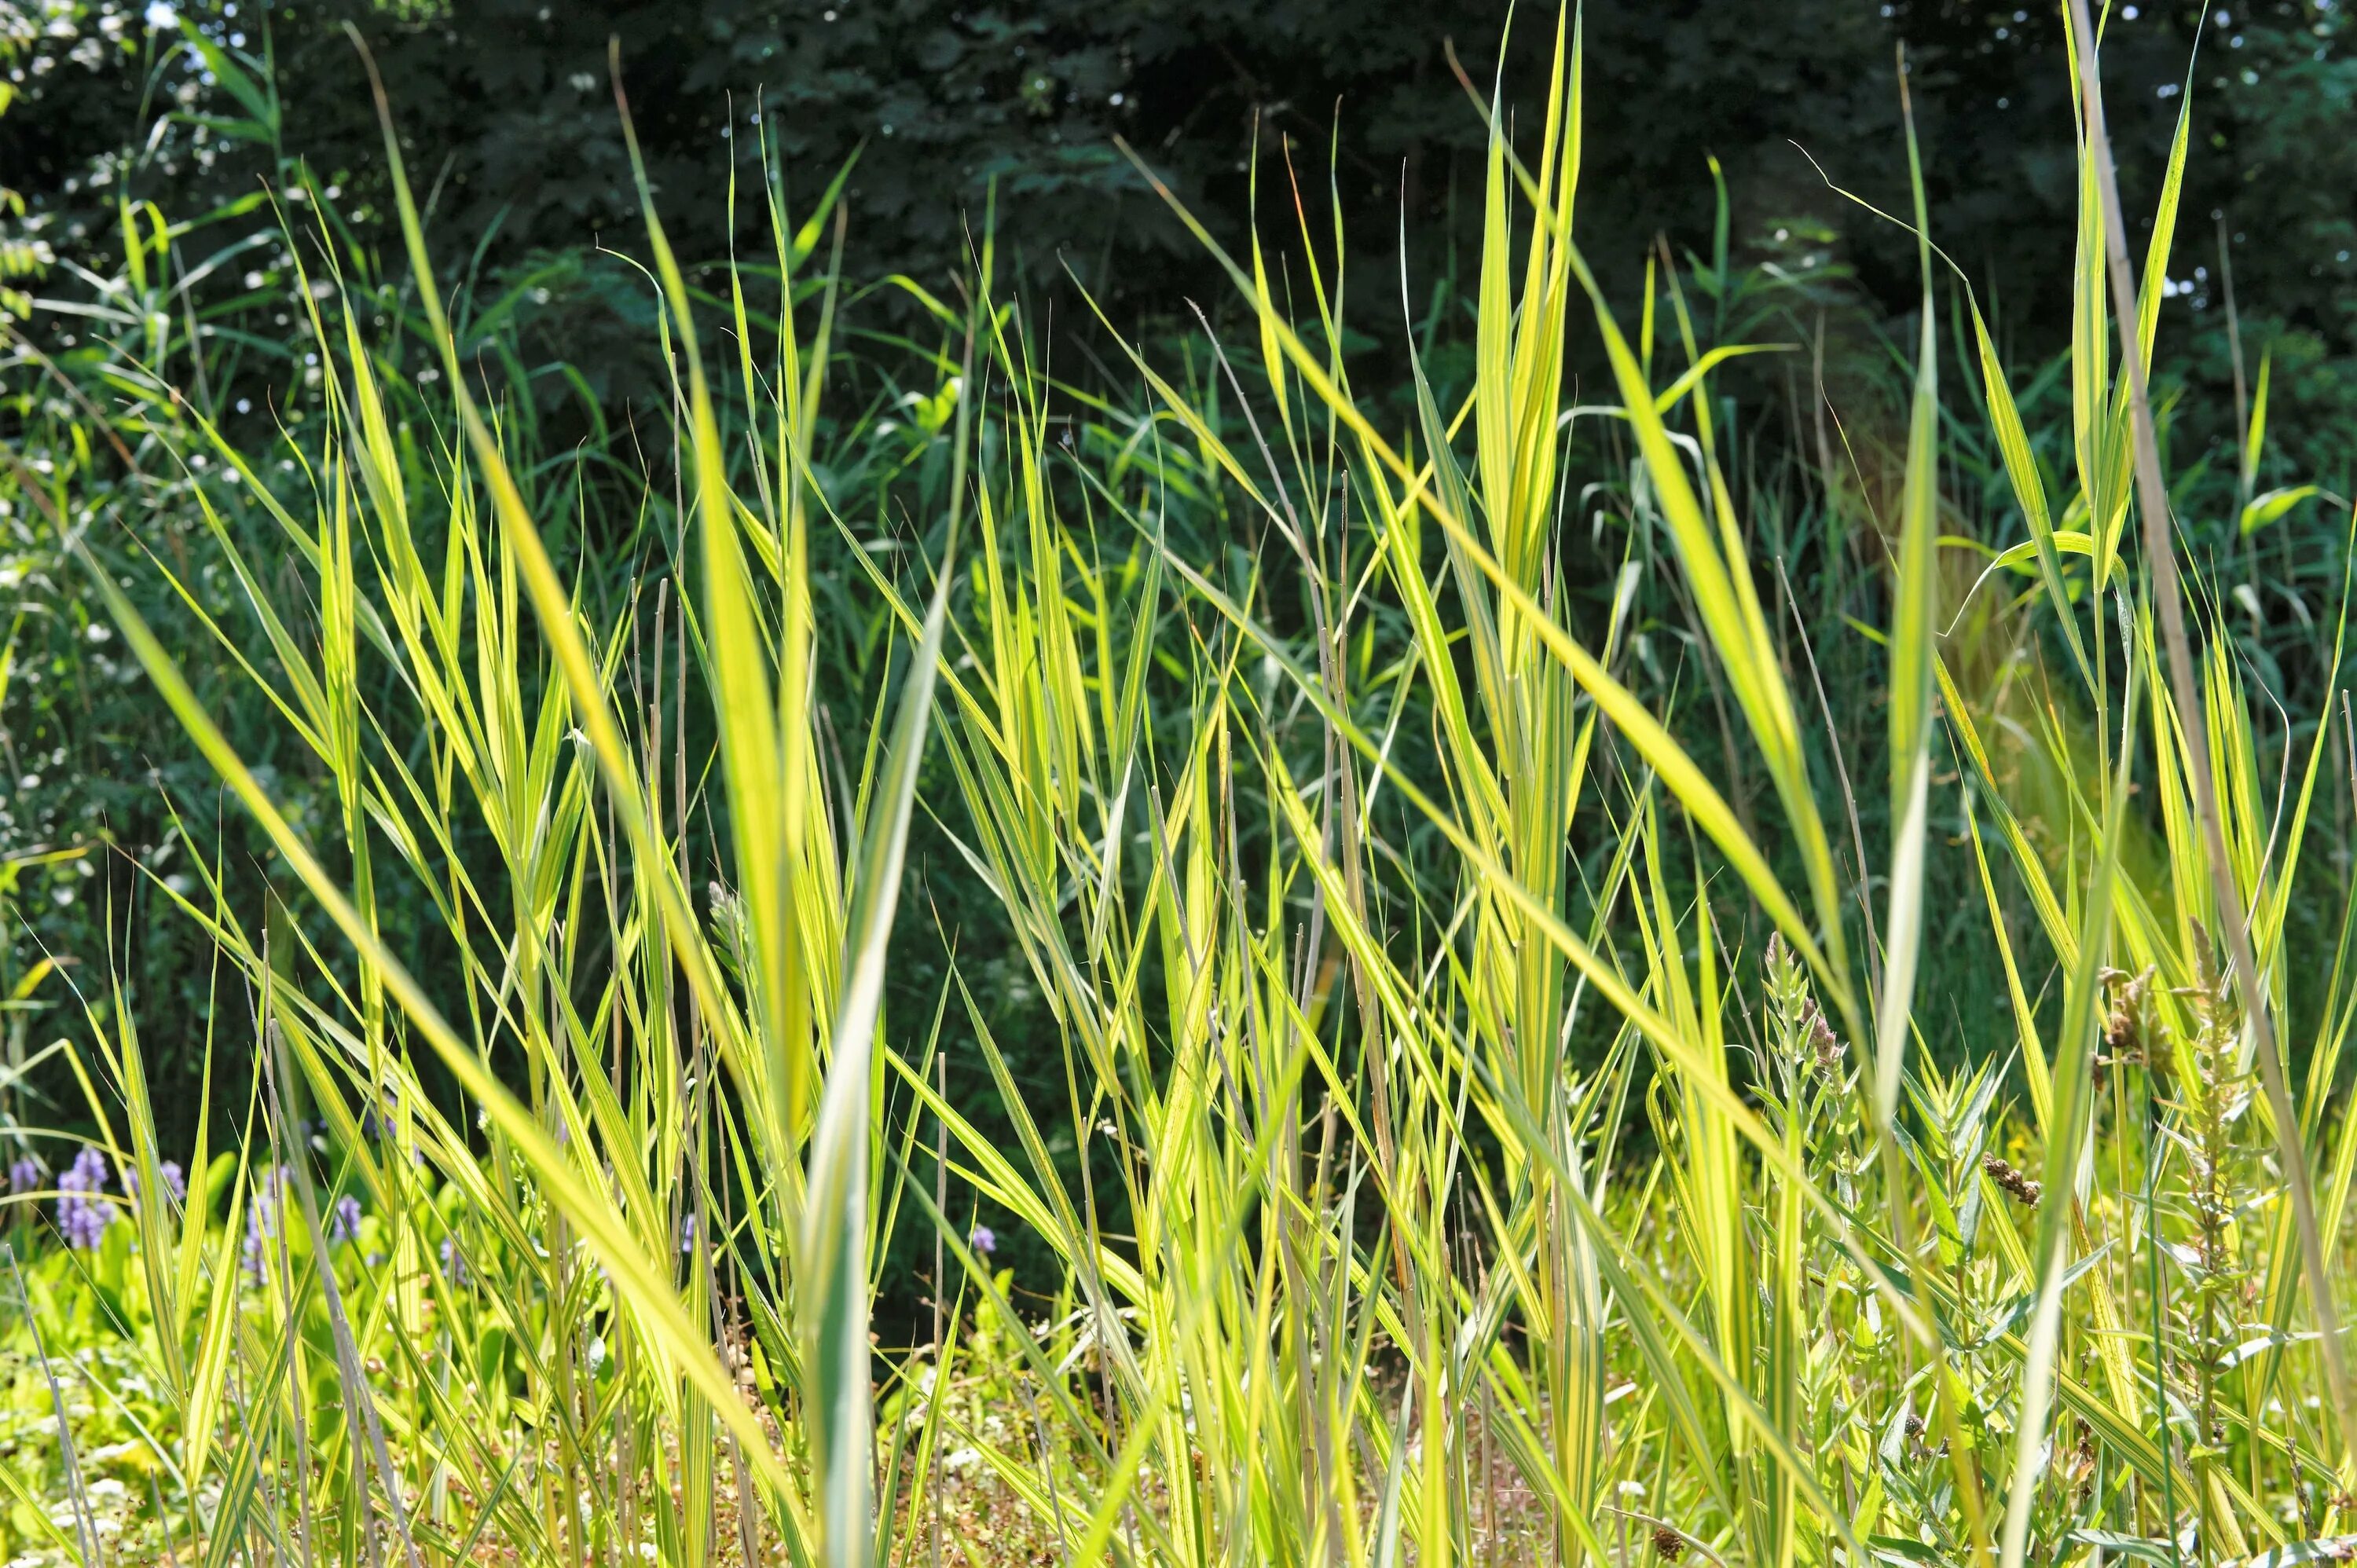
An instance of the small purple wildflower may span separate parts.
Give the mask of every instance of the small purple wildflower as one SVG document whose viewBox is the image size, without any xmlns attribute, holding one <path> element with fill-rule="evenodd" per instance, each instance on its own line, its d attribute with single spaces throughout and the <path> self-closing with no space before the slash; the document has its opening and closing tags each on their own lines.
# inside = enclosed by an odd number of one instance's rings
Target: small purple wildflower
<svg viewBox="0 0 2357 1568">
<path fill-rule="evenodd" d="M 269 1257 L 269 1242 L 277 1236 L 279 1213 L 288 1174 L 284 1165 L 269 1168 L 255 1185 L 248 1209 L 246 1234 L 242 1249 L 243 1268 L 251 1279 L 258 1283 L 264 1279 Z"/>
<path fill-rule="evenodd" d="M 446 1236 L 439 1244 L 439 1254 L 446 1276 L 455 1284 L 463 1285 L 468 1283 L 470 1276 L 463 1254 L 458 1249 L 455 1236 Z"/>
<path fill-rule="evenodd" d="M 174 1202 L 185 1201 L 187 1189 L 184 1168 L 177 1162 L 165 1160 L 159 1163 L 158 1171 L 165 1190 Z M 122 1173 L 124 1192 L 135 1202 L 138 1197 L 138 1178 L 136 1166 L 126 1165 Z"/>
<path fill-rule="evenodd" d="M 691 1213 L 683 1218 L 682 1224 L 682 1230 L 679 1251 L 683 1256 L 692 1251 L 696 1231 L 696 1217 Z"/>
<path fill-rule="evenodd" d="M 994 1254 L 998 1245 L 995 1231 L 989 1226 L 978 1224 L 972 1229 L 969 1244 L 977 1255 L 986 1258 Z"/>
<path fill-rule="evenodd" d="M 12 1163 L 7 1169 L 10 1190 L 14 1193 L 22 1194 L 37 1190 L 41 1187 L 47 1170 L 37 1156 L 27 1153 Z"/>
<path fill-rule="evenodd" d="M 361 1206 L 357 1197 L 349 1194 L 339 1197 L 331 1205 L 325 1230 L 326 1239 L 331 1243 L 353 1241 L 357 1240 L 362 1215 Z"/>
<path fill-rule="evenodd" d="M 103 1193 L 107 1186 L 106 1160 L 95 1148 L 85 1148 L 66 1173 L 58 1177 L 57 1225 L 68 1246 L 77 1250 L 94 1250 L 114 1218 L 113 1205 L 98 1200 L 96 1195 Z"/>
</svg>

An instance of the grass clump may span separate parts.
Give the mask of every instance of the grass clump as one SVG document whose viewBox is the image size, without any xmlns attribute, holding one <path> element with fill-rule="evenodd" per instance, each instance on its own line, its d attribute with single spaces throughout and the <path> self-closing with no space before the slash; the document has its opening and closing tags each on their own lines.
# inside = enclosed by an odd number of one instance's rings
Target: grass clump
<svg viewBox="0 0 2357 1568">
<path fill-rule="evenodd" d="M 1896 503 L 1879 517 L 1887 779 L 1851 779 L 1807 648 L 1781 628 L 1710 380 L 1738 346 L 1704 346 L 1675 281 L 1624 328 L 1577 248 L 1581 37 L 1566 13 L 1536 130 L 1517 141 L 1491 102 L 1470 392 L 1445 403 L 1411 353 L 1412 420 L 1378 413 L 1345 360 L 1339 242 L 1300 221 L 1304 277 L 1222 252 L 1252 331 L 1183 374 L 1136 353 L 1146 406 L 1126 411 L 1056 383 L 985 243 L 909 413 L 951 466 L 934 515 L 866 520 L 827 487 L 826 406 L 838 301 L 825 221 L 768 200 L 775 256 L 699 309 L 646 204 L 675 396 L 677 527 L 651 585 L 613 604 L 577 589 L 515 478 L 520 451 L 425 302 L 437 393 L 423 394 L 328 275 L 311 291 L 323 415 L 296 506 L 225 439 L 211 444 L 270 545 L 207 513 L 251 629 L 213 623 L 336 806 L 294 822 L 111 580 L 100 579 L 131 650 L 276 854 L 258 908 L 211 865 L 177 901 L 221 954 L 215 1029 L 255 1041 L 254 1088 L 185 1198 L 166 1175 L 131 1006 L 91 1007 L 93 1144 L 90 1247 L 32 1246 L 18 1392 L 56 1384 L 62 1427 L 109 1440 L 1 1461 L 27 1542 L 71 1558 L 722 1563 L 1694 1561 L 1758 1563 L 2319 1561 L 2357 1548 L 2335 1294 L 2357 1141 L 2332 1092 L 2356 992 L 2341 961 L 2287 940 L 2334 715 L 2271 755 L 2222 609 L 2179 578 L 2144 375 L 2183 161 L 2173 162 L 2139 285 L 2126 253 L 2084 16 L 2070 475 L 2039 461 L 1978 305 L 1950 290 L 1972 359 L 1942 381 L 1942 274 L 1928 238 Z M 909 833 L 919 815 L 1004 916 L 985 941 L 1028 977 L 1060 1080 L 1042 1093 L 957 968 L 930 1016 L 882 1010 Z M 1967 621 L 1940 489 L 1944 414 L 1969 379 L 2027 538 L 1975 541 L 2015 596 Z M 819 561 L 844 561 L 879 615 L 889 700 L 855 726 L 819 702 Z M 1732 800 L 1640 674 L 1655 603 L 1679 607 L 1692 673 L 1767 792 Z M 2005 991 L 1959 997 L 1926 930 L 1928 864 L 1968 855 Z M 1622 564 L 1600 615 L 1570 578 L 1585 416 L 1610 423 Z M 904 1228 L 933 1250 L 928 1343 L 871 1344 L 870 1309 Z M 1951 1006 L 2001 1011 L 2012 1054 L 1962 1063 L 1936 1047 Z M 394 878 L 422 888 L 438 924 L 395 934 L 379 918 Z M 1592 331 L 1611 401 L 1575 403 L 1567 352 Z M 1888 788 L 1887 840 L 1870 864 L 1854 788 Z M 946 1089 L 950 1052 L 996 1085 L 989 1111 Z M 152 1508 L 100 1509 L 126 1466 L 151 1481 Z M 1052 1265 L 1021 1279 L 993 1258 L 1004 1231 Z M 2315 1017 L 2291 1011 L 2297 968 L 2330 968 Z"/>
</svg>

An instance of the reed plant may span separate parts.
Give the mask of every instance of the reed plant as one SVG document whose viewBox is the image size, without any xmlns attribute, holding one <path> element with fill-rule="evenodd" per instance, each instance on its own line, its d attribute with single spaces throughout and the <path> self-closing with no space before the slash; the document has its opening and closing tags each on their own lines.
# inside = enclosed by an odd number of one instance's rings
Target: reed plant
<svg viewBox="0 0 2357 1568">
<path fill-rule="evenodd" d="M 1577 243 L 1583 40 L 1566 9 L 1535 118 L 1467 85 L 1489 128 L 1470 390 L 1443 401 L 1413 349 L 1384 373 L 1414 393 L 1409 420 L 1344 356 L 1343 236 L 1308 216 L 1232 255 L 1171 199 L 1235 285 L 1234 317 L 1185 364 L 1137 349 L 1135 409 L 1064 384 L 984 237 L 957 304 L 916 289 L 940 335 L 903 413 L 951 466 L 933 516 L 866 519 L 828 481 L 826 403 L 840 299 L 826 203 L 798 220 L 763 189 L 774 253 L 698 299 L 645 202 L 650 278 L 675 381 L 676 532 L 645 591 L 609 604 L 568 578 L 429 289 L 418 296 L 434 363 L 407 376 L 330 273 L 307 288 L 325 418 L 291 489 L 205 431 L 284 564 L 207 512 L 248 621 L 215 627 L 338 810 L 292 822 L 109 576 L 95 577 L 144 669 L 276 854 L 258 908 L 215 865 L 176 900 L 221 955 L 213 1032 L 259 1063 L 249 1103 L 210 1108 L 223 1161 L 178 1199 L 153 1128 L 133 1006 L 91 1006 L 91 1100 L 130 1221 L 36 1260 L 26 1322 L 118 1348 L 41 1378 L 133 1412 L 156 1498 L 145 1535 L 102 1540 L 84 1454 L 58 1445 L 59 1508 L 28 1528 L 66 1557 L 384 1561 L 1273 1563 L 1562 1562 L 2295 1563 L 2357 1555 L 2348 1389 L 2336 1300 L 2357 1138 L 2333 1091 L 2353 1008 L 2345 915 L 2332 952 L 2298 950 L 2287 912 L 2319 854 L 2318 800 L 2357 765 L 2344 712 L 2274 741 L 2226 607 L 2179 550 L 2147 386 L 2190 120 L 2136 262 L 2103 127 L 2095 20 L 2072 0 L 2081 153 L 2067 466 L 2040 459 L 1977 295 L 1937 251 L 1919 176 L 1910 214 L 1923 277 L 1893 493 L 1852 519 L 1883 568 L 1877 625 L 1887 778 L 1852 777 L 1809 646 L 1784 632 L 1712 379 L 1753 345 L 1710 341 L 1672 272 L 1625 327 Z M 930 1015 L 880 1007 L 917 811 L 1004 922 L 956 934 L 952 981 Z M 880 609 L 892 690 L 868 723 L 839 732 L 815 701 L 813 607 L 827 562 Z M 1925 932 L 1931 863 L 1967 865 L 2005 989 L 1966 996 Z M 2021 537 L 1957 541 L 1942 467 L 1959 420 L 1996 450 Z M 872 1347 L 868 1317 L 899 1228 L 929 1238 L 930 1343 Z M 1008 1040 L 965 976 L 985 942 L 1028 975 L 1045 1039 Z M 1768 799 L 1741 801 L 1698 756 L 1686 688 L 1706 691 Z M 2011 1051 L 1971 1061 L 1944 1047 L 1956 1007 L 2004 1017 Z M 1605 515 L 1620 562 L 1604 594 L 1574 578 L 1574 538 Z M 379 916 L 394 878 L 424 893 L 438 926 L 393 934 Z M 1674 682 L 1642 672 L 1667 603 L 1687 627 Z M 1017 1288 L 974 1205 L 1049 1262 Z M 1572 346 L 1595 344 L 1609 390 L 1572 401 Z M 987 1105 L 949 1090 L 949 1052 L 996 1088 Z M 404 193 L 412 266 L 432 265 Z"/>
</svg>

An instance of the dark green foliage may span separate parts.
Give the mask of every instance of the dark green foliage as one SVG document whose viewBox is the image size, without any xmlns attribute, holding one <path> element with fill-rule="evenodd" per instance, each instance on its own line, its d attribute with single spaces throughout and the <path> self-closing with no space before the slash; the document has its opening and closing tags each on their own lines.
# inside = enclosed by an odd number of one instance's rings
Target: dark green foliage
<svg viewBox="0 0 2357 1568">
<path fill-rule="evenodd" d="M 731 166 L 749 171 L 764 131 L 805 204 L 855 153 L 849 242 L 855 276 L 904 271 L 933 284 L 958 263 L 995 180 L 1002 229 L 1040 277 L 1070 265 L 1122 319 L 1173 313 L 1210 275 L 1113 141 L 1119 135 L 1230 235 L 1239 231 L 1255 124 L 1265 153 L 1287 137 L 1311 208 L 1323 206 L 1328 145 L 1354 245 L 1391 294 L 1389 252 L 1402 223 L 1437 251 L 1468 234 L 1464 179 L 1480 138 L 1446 52 L 1485 91 L 1499 64 L 1503 6 L 1462 0 L 1369 5 L 1329 0 L 1045 0 L 1016 6 L 944 0 L 469 1 L 462 5 L 318 0 L 201 0 L 185 8 L 213 38 L 276 58 L 278 144 L 309 159 L 364 236 L 390 221 L 370 96 L 344 27 L 356 25 L 377 57 L 414 165 L 428 177 L 445 258 L 500 277 L 551 252 L 632 241 L 634 212 L 606 65 L 617 44 L 657 187 L 679 216 L 683 253 L 717 259 L 730 242 L 721 194 Z M 2072 143 L 2059 14 L 2053 7 L 1821 0 L 1762 6 L 1729 0 L 1595 0 L 1585 10 L 1594 115 L 1581 223 L 1588 250 L 1623 266 L 1657 231 L 1702 250 L 1713 221 L 1706 157 L 1726 170 L 1738 245 L 1811 218 L 1844 234 L 1873 297 L 1899 315 L 1914 300 L 1912 247 L 1826 191 L 1814 168 L 1894 211 L 1904 187 L 1893 55 L 1909 49 L 1937 238 L 2042 339 L 2057 345 L 2068 302 L 2035 263 L 2035 238 L 2071 206 Z M 2305 0 L 2213 8 L 2192 72 L 2199 136 L 2179 273 L 2215 261 L 2209 214 L 2227 214 L 2243 294 L 2344 352 L 2353 326 L 2352 61 L 2344 13 Z M 0 124 L 0 164 L 33 205 L 92 235 L 92 156 L 136 144 L 186 78 L 129 6 L 85 2 L 82 34 L 34 44 L 18 65 L 25 104 Z M 2166 150 L 2202 8 L 2167 4 L 2116 8 L 2106 57 L 2132 209 Z M 135 160 L 123 181 L 179 218 L 251 190 L 274 150 L 217 125 L 208 154 L 183 124 Z M 1507 49 L 1508 92 L 1544 63 L 1549 28 L 1534 12 Z M 250 118 L 216 86 L 188 106 L 209 115 Z M 733 239 L 750 245 L 762 220 L 746 201 Z M 568 354 L 597 381 L 596 341 Z"/>
</svg>

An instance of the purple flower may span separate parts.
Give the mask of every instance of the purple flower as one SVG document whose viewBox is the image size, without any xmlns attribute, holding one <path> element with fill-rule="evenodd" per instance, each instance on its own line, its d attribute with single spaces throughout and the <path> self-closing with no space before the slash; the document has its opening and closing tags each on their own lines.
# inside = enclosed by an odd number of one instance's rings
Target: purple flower
<svg viewBox="0 0 2357 1568">
<path fill-rule="evenodd" d="M 94 1250 L 115 1217 L 113 1206 L 96 1197 L 107 1189 L 106 1159 L 94 1148 L 84 1148 L 66 1173 L 58 1177 L 57 1226 L 70 1249 Z"/>
<path fill-rule="evenodd" d="M 244 1271 L 256 1283 L 264 1280 L 270 1251 L 268 1243 L 277 1236 L 280 1207 L 288 1176 L 284 1165 L 268 1168 L 254 1186 L 247 1214 L 247 1228 L 242 1253 Z"/>
<path fill-rule="evenodd" d="M 362 1212 L 361 1205 L 356 1196 L 346 1195 L 336 1199 L 329 1211 L 325 1230 L 327 1240 L 331 1243 L 357 1240 Z"/>
<path fill-rule="evenodd" d="M 446 1275 L 453 1284 L 462 1285 L 468 1283 L 470 1276 L 463 1254 L 457 1247 L 455 1236 L 445 1236 L 439 1246 L 439 1254 Z"/>
<path fill-rule="evenodd" d="M 46 1173 L 45 1167 L 37 1156 L 27 1153 L 11 1164 L 7 1171 L 10 1191 L 21 1194 L 39 1189 Z"/>
<path fill-rule="evenodd" d="M 994 1231 L 989 1226 L 978 1224 L 974 1227 L 970 1235 L 969 1243 L 972 1249 L 977 1255 L 986 1258 L 995 1253 L 998 1241 Z"/>
<path fill-rule="evenodd" d="M 186 1183 L 184 1168 L 177 1162 L 166 1160 L 159 1163 L 158 1170 L 165 1190 L 176 1203 L 186 1199 Z M 123 1171 L 123 1183 L 125 1193 L 135 1202 L 138 1197 L 138 1179 L 136 1166 L 127 1165 Z"/>
</svg>

